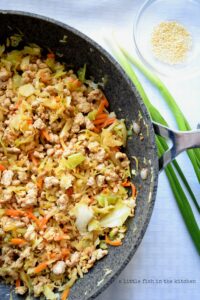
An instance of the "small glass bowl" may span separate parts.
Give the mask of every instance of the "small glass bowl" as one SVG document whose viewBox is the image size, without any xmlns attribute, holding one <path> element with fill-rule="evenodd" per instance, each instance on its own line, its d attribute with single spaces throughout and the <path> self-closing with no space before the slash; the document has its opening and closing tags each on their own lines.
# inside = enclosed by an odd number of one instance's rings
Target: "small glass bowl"
<svg viewBox="0 0 200 300">
<path fill-rule="evenodd" d="M 156 72 L 166 76 L 180 78 L 193 76 L 200 72 L 200 0 L 147 0 L 138 12 L 134 26 L 134 42 L 139 55 L 144 62 Z M 172 65 L 162 62 L 155 57 L 152 51 L 151 39 L 154 28 L 160 23 L 166 21 L 175 21 L 183 25 L 190 33 L 192 40 L 192 44 L 185 61 Z"/>
</svg>

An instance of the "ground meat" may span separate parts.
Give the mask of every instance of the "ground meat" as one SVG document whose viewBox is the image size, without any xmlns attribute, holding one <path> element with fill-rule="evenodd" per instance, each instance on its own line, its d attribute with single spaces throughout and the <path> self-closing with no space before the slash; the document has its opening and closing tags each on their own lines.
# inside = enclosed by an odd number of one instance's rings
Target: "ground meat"
<svg viewBox="0 0 200 300">
<path fill-rule="evenodd" d="M 93 155 L 93 159 L 97 161 L 98 162 L 103 162 L 105 159 L 106 152 L 105 151 L 102 147 L 98 152 Z"/>
<path fill-rule="evenodd" d="M 90 152 L 94 153 L 98 152 L 100 145 L 97 141 L 92 142 L 88 143 L 87 147 L 90 151 Z"/>
<path fill-rule="evenodd" d="M 20 287 L 16 287 L 15 290 L 16 293 L 22 295 L 26 293 L 27 291 L 27 287 L 25 286 L 18 286 Z"/>
<path fill-rule="evenodd" d="M 91 102 L 95 100 L 100 101 L 103 95 L 102 91 L 98 89 L 96 89 L 92 91 L 88 94 L 87 101 L 90 102 Z"/>
<path fill-rule="evenodd" d="M 35 231 L 35 227 L 33 225 L 29 225 L 25 234 L 24 233 L 24 237 L 26 240 L 33 241 L 36 239 L 37 235 L 37 233 Z"/>
<path fill-rule="evenodd" d="M 75 117 L 74 122 L 75 124 L 82 125 L 85 123 L 85 119 L 82 113 L 78 113 Z"/>
<path fill-rule="evenodd" d="M 102 187 L 103 183 L 104 185 L 105 180 L 105 176 L 101 175 L 98 175 L 96 179 L 97 185 L 98 187 Z"/>
<path fill-rule="evenodd" d="M 40 130 L 45 128 L 46 127 L 45 123 L 40 119 L 42 118 L 39 118 L 34 122 L 33 127 Z"/>
<path fill-rule="evenodd" d="M 1 68 L 0 73 L 0 79 L 1 81 L 5 81 L 8 80 L 11 75 L 9 71 L 8 72 L 5 68 Z"/>
<path fill-rule="evenodd" d="M 83 113 L 89 113 L 91 109 L 91 104 L 87 102 L 83 102 L 77 105 L 78 112 L 79 111 Z"/>
<path fill-rule="evenodd" d="M 80 253 L 76 251 L 77 252 L 75 252 L 71 255 L 70 259 L 67 259 L 66 261 L 66 265 L 69 267 L 74 267 L 79 261 L 80 257 Z"/>
<path fill-rule="evenodd" d="M 13 193 L 11 190 L 5 189 L 7 190 L 3 190 L 3 196 L 0 202 L 2 203 L 7 202 L 8 202 L 12 199 Z"/>
<path fill-rule="evenodd" d="M 94 177 L 89 177 L 87 181 L 87 185 L 89 186 L 93 186 L 95 184 L 95 180 Z"/>
<path fill-rule="evenodd" d="M 22 203 L 22 207 L 26 207 L 33 206 L 37 204 L 37 195 L 38 191 L 37 190 L 37 186 L 35 185 L 31 182 L 29 182 L 26 186 L 26 187 L 28 190 L 27 195 L 26 195 L 24 203 Z"/>
<path fill-rule="evenodd" d="M 7 170 L 3 171 L 3 172 L 1 180 L 1 184 L 7 187 L 11 185 L 12 179 L 14 175 L 13 171 L 11 170 Z"/>
<path fill-rule="evenodd" d="M 18 177 L 21 182 L 26 182 L 26 181 L 28 177 L 27 173 L 24 171 L 19 171 L 18 173 Z"/>
<path fill-rule="evenodd" d="M 48 177 L 47 176 L 44 180 L 45 188 L 48 189 L 52 188 L 53 186 L 57 186 L 59 185 L 59 181 L 56 177 L 52 176 Z"/>
<path fill-rule="evenodd" d="M 57 200 L 56 202 L 58 206 L 61 210 L 65 210 L 67 207 L 69 199 L 67 195 L 66 194 L 62 194 Z"/>
<path fill-rule="evenodd" d="M 59 261 L 53 266 L 52 270 L 55 275 L 59 275 L 64 273 L 65 272 L 66 264 L 64 261 Z"/>
</svg>

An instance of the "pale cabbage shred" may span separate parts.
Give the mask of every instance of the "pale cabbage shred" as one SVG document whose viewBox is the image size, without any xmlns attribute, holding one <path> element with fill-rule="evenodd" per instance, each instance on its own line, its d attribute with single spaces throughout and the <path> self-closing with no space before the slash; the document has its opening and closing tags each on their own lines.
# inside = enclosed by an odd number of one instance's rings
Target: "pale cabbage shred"
<svg viewBox="0 0 200 300">
<path fill-rule="evenodd" d="M 80 141 L 76 141 L 71 154 L 67 156 L 47 156 L 45 146 L 48 142 L 54 147 L 51 142 L 46 140 L 39 129 L 33 126 L 33 116 L 41 117 L 41 112 L 46 112 L 49 116 L 46 122 L 46 130 L 53 133 L 57 125 L 56 132 L 59 136 L 58 149 L 68 150 L 74 118 L 78 111 L 76 104 L 74 92 L 87 95 L 98 87 L 90 80 L 85 80 L 86 66 L 79 70 L 78 77 L 71 71 L 66 71 L 64 65 L 57 63 L 52 56 L 42 59 L 41 50 L 37 45 L 26 46 L 23 50 L 16 50 L 6 53 L 6 49 L 3 44 L 0 48 L 0 67 L 10 72 L 9 87 L 13 92 L 12 105 L 16 107 L 10 115 L 9 109 L 3 106 L 4 97 L 0 97 L 0 121 L 4 131 L 8 130 L 11 138 L 7 138 L 1 129 L 0 142 L 3 152 L 7 159 L 0 158 L 0 164 L 17 174 L 17 172 L 27 172 L 29 181 L 37 185 L 39 175 L 56 177 L 60 183 L 60 187 L 53 186 L 48 190 L 43 183 L 42 190 L 38 195 L 39 202 L 33 206 L 33 213 L 40 222 L 45 215 L 50 217 L 42 232 L 32 218 L 19 227 L 16 222 L 21 221 L 20 217 L 7 217 L 10 222 L 3 223 L 7 209 L 11 207 L 5 202 L 1 202 L 0 214 L 1 218 L 0 224 L 2 243 L 2 252 L 5 258 L 7 252 L 16 249 L 19 261 L 27 247 L 30 247 L 30 253 L 22 259 L 23 264 L 7 259 L 8 263 L 4 262 L 0 270 L 0 275 L 8 283 L 14 284 L 16 280 L 20 278 L 20 285 L 26 287 L 29 292 L 28 299 L 32 294 L 36 296 L 43 295 L 50 300 L 58 299 L 59 295 L 53 290 L 61 291 L 72 286 L 78 277 L 81 264 L 74 267 L 66 267 L 64 274 L 56 275 L 52 273 L 52 267 L 58 259 L 54 258 L 50 260 L 47 254 L 53 252 L 59 254 L 66 248 L 70 249 L 71 253 L 78 251 L 82 256 L 82 265 L 86 266 L 89 259 L 85 251 L 93 246 L 93 252 L 101 247 L 106 250 L 107 246 L 104 241 L 106 235 L 113 237 L 118 240 L 124 237 L 124 223 L 128 217 L 134 215 L 135 199 L 128 195 L 128 191 L 121 185 L 130 175 L 129 167 L 119 169 L 120 163 L 115 157 L 115 147 L 126 146 L 127 131 L 123 120 L 117 120 L 111 125 L 97 133 L 85 128 L 75 134 Z M 89 143 L 99 142 L 99 149 L 105 149 L 107 157 L 103 162 L 108 164 L 101 170 L 97 170 L 97 162 L 85 152 L 81 146 L 83 140 Z M 16 186 L 12 184 L 6 187 L 7 192 L 11 193 L 14 200 L 12 208 L 18 210 L 26 211 L 19 199 L 21 194 L 28 193 L 27 182 L 26 180 Z M 113 182 L 108 181 L 102 186 L 87 185 L 88 179 L 103 174 L 108 170 L 113 171 L 118 166 L 119 179 Z M 26 246 L 13 246 L 10 242 L 12 238 L 24 238 L 31 223 L 36 235 L 34 239 L 26 241 Z M 39 144 L 44 146 L 44 157 L 37 160 L 37 165 L 30 159 L 30 155 L 38 148 Z M 76 197 L 69 194 L 64 206 L 61 210 L 58 203 L 59 189 L 62 195 L 71 188 Z M 95 120 L 100 101 L 97 99 L 91 106 L 91 110 L 85 116 L 91 121 Z M 34 267 L 47 260 L 49 266 L 39 274 L 34 274 Z M 21 151 L 20 158 L 17 154 L 6 152 L 9 147 L 17 147 Z M 34 76 L 27 83 L 24 79 L 28 70 L 33 71 Z M 54 234 L 61 235 L 68 235 L 66 240 L 54 240 Z M 38 59 L 47 66 L 35 68 Z M 48 230 L 54 230 L 49 239 L 45 241 Z M 55 93 L 48 93 L 47 86 L 51 86 Z M 50 76 L 45 80 L 44 69 Z M 4 123 L 9 114 L 9 125 Z M 63 226 L 68 228 L 65 234 L 63 230 Z M 69 261 L 70 257 L 60 259 Z M 37 108 L 32 105 L 37 101 Z M 64 89 L 68 91 L 66 96 Z M 45 248 L 41 247 L 45 242 Z M 1 194 L 3 188 L 1 184 Z M 17 287 L 15 292 L 19 292 Z"/>
</svg>

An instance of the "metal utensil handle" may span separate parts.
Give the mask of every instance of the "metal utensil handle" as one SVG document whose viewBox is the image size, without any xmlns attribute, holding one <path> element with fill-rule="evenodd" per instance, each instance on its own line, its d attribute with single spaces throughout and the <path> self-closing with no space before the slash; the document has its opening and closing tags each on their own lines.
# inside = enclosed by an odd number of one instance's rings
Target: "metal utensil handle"
<svg viewBox="0 0 200 300">
<path fill-rule="evenodd" d="M 176 131 L 155 122 L 153 122 L 154 129 L 155 133 L 156 134 L 167 139 L 170 139 L 172 142 L 172 147 L 167 150 L 159 159 L 159 170 L 162 171 L 168 163 L 169 163 L 177 156 L 182 152 L 188 149 L 195 148 L 200 148 L 200 130 L 188 131 Z"/>
</svg>

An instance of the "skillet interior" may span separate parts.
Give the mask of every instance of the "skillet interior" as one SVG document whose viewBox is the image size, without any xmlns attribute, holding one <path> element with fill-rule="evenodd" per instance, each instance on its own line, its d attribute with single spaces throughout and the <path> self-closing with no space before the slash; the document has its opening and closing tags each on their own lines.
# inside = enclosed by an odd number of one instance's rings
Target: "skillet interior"
<svg viewBox="0 0 200 300">
<path fill-rule="evenodd" d="M 83 279 L 77 281 L 71 291 L 69 299 L 84 300 L 93 299 L 108 286 L 126 265 L 134 254 L 140 243 L 150 219 L 155 199 L 157 186 L 158 162 L 154 133 L 149 116 L 135 88 L 120 67 L 101 47 L 79 32 L 59 22 L 27 13 L 10 11 L 0 11 L 0 27 L 1 37 L 0 44 L 8 36 L 20 30 L 24 35 L 24 39 L 25 43 L 35 43 L 43 47 L 49 47 L 54 53 L 63 54 L 62 61 L 66 62 L 69 66 L 76 70 L 80 67 L 87 63 L 87 77 L 92 76 L 96 82 L 102 82 L 102 77 L 106 78 L 106 83 L 104 87 L 104 91 L 110 103 L 110 110 L 116 112 L 118 118 L 124 118 L 128 127 L 133 120 L 138 120 L 138 114 L 141 114 L 142 118 L 140 122 L 144 139 L 142 142 L 139 137 L 134 134 L 128 141 L 126 151 L 132 162 L 132 168 L 136 167 L 134 161 L 130 156 L 136 156 L 139 161 L 139 168 L 147 166 L 149 170 L 149 174 L 147 180 L 143 181 L 138 173 L 133 179 L 138 191 L 137 206 L 134 219 L 128 219 L 128 231 L 121 247 L 111 247 L 109 250 L 109 255 L 97 263 Z M 10 300 L 10 287 L 0 284 L 0 299 L 5 300 Z M 68 43 L 64 44 L 59 42 L 66 34 Z M 13 300 L 25 299 L 22 297 L 13 295 Z"/>
</svg>

